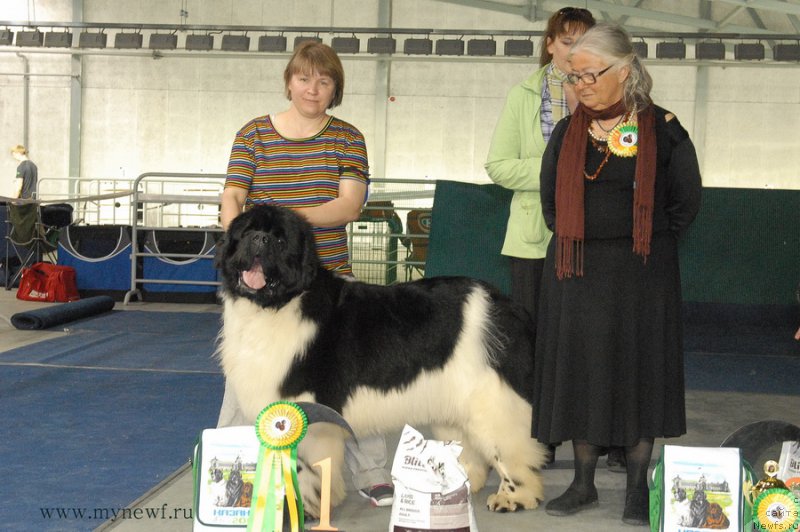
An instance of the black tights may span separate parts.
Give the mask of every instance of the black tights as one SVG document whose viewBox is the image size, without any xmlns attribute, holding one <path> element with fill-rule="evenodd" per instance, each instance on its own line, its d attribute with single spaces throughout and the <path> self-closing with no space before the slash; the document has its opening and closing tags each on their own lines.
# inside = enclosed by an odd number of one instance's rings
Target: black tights
<svg viewBox="0 0 800 532">
<path fill-rule="evenodd" d="M 627 466 L 627 482 L 626 491 L 629 495 L 635 493 L 646 496 L 648 489 L 648 470 L 652 454 L 654 440 L 651 438 L 643 438 L 638 441 L 636 445 L 626 447 L 625 451 Z"/>
<path fill-rule="evenodd" d="M 596 488 L 594 482 L 596 466 L 602 449 L 584 440 L 573 440 L 574 464 L 574 478 L 572 482 L 571 487 L 580 494 L 584 496 L 596 493 Z"/>
<path fill-rule="evenodd" d="M 642 438 L 635 445 L 625 447 L 625 453 L 627 465 L 627 478 L 626 493 L 647 494 L 647 474 L 651 458 L 654 442 L 652 438 Z M 587 495 L 596 491 L 594 484 L 596 466 L 599 456 L 603 453 L 603 449 L 584 440 L 573 440 L 575 475 L 571 487 L 583 495 Z"/>
</svg>

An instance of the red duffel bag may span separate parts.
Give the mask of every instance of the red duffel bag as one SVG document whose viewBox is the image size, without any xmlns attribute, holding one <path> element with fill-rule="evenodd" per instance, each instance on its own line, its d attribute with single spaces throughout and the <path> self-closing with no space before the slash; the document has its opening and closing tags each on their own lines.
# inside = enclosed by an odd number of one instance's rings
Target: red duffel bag
<svg viewBox="0 0 800 532">
<path fill-rule="evenodd" d="M 75 269 L 71 267 L 42 262 L 32 264 L 29 268 L 23 269 L 16 297 L 22 300 L 48 302 L 67 302 L 79 300 L 79 294 L 77 289 Z"/>
</svg>

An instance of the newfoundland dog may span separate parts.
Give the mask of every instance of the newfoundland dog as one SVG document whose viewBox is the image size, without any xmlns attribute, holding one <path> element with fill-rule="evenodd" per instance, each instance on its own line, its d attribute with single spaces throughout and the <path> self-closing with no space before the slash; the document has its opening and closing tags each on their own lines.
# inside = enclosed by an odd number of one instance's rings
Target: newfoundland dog
<svg viewBox="0 0 800 532">
<path fill-rule="evenodd" d="M 488 508 L 496 512 L 535 508 L 544 496 L 539 470 L 545 461 L 546 449 L 530 437 L 531 397 L 534 334 L 528 313 L 484 282 L 464 277 L 429 278 L 387 287 L 350 280 L 321 268 L 311 226 L 291 210 L 262 204 L 236 217 L 221 240 L 216 259 L 222 277 L 223 325 L 218 348 L 222 369 L 247 418 L 253 421 L 264 407 L 277 400 L 310 401 L 324 404 L 340 412 L 359 436 L 401 429 L 404 424 L 430 426 L 436 439 L 460 441 L 464 448 L 460 458 L 474 492 L 483 488 L 490 468 L 495 468 L 500 480 L 498 492 L 488 497 Z M 339 504 L 346 494 L 342 471 L 345 431 L 329 423 L 312 424 L 298 450 L 301 469 L 299 483 L 306 513 L 318 518 L 320 482 L 316 468 L 310 466 L 330 456 L 332 460 L 331 505 Z"/>
</svg>

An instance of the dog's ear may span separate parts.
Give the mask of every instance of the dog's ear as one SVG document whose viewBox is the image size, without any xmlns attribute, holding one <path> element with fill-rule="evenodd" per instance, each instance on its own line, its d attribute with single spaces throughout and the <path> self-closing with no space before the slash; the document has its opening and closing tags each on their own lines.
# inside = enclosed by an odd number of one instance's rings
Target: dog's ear
<svg viewBox="0 0 800 532">
<path fill-rule="evenodd" d="M 316 277 L 321 264 L 318 254 L 317 247 L 314 235 L 310 225 L 306 223 L 306 228 L 303 232 L 304 255 L 302 265 L 302 282 L 304 286 L 309 286 Z"/>
<path fill-rule="evenodd" d="M 292 239 L 295 243 L 298 261 L 293 277 L 296 284 L 303 289 L 307 287 L 313 282 L 316 277 L 320 264 L 315 237 L 311 224 L 299 215 L 291 211 L 294 223 L 290 224 L 293 229 Z"/>
<path fill-rule="evenodd" d="M 225 250 L 228 248 L 229 242 L 228 232 L 223 232 L 216 242 L 215 248 L 214 265 L 216 269 L 221 270 L 224 264 L 224 258 L 226 254 Z"/>
<path fill-rule="evenodd" d="M 216 250 L 214 260 L 215 267 L 221 271 L 227 264 L 226 259 L 233 254 L 241 234 L 244 220 L 239 220 L 242 216 L 240 215 L 231 222 L 227 230 L 220 234 L 215 247 Z"/>
<path fill-rule="evenodd" d="M 280 279 L 280 283 L 274 288 L 273 297 L 278 301 L 287 301 L 308 288 L 315 278 L 320 264 L 316 249 L 316 245 L 313 230 L 310 224 L 298 214 L 288 209 L 274 210 L 277 225 L 281 226 L 285 249 L 280 255 L 282 260 L 274 261 L 273 265 L 278 271 L 276 278 Z"/>
</svg>

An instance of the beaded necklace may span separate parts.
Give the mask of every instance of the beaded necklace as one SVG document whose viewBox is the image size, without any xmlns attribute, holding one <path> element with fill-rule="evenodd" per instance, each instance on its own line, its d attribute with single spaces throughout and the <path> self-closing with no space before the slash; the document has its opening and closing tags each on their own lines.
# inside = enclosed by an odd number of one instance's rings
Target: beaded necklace
<svg viewBox="0 0 800 532">
<path fill-rule="evenodd" d="M 592 175 L 589 175 L 584 169 L 584 175 L 586 179 L 593 181 L 596 179 L 610 158 L 611 151 L 608 147 L 608 143 L 603 140 L 596 137 L 590 130 L 590 140 L 593 146 L 600 152 L 605 154 L 604 158 Z"/>
<path fill-rule="evenodd" d="M 608 139 L 621 125 L 626 126 L 633 113 L 629 112 L 622 116 L 610 130 L 606 130 L 598 121 L 595 121 L 600 129 L 609 134 L 605 139 L 597 136 L 592 129 L 591 121 L 588 128 L 589 137 L 593 147 L 598 151 L 605 154 L 603 159 L 593 174 L 588 174 L 586 170 L 583 172 L 586 179 L 593 181 L 597 178 L 604 167 L 607 163 L 613 151 L 618 151 L 610 149 Z"/>
</svg>

